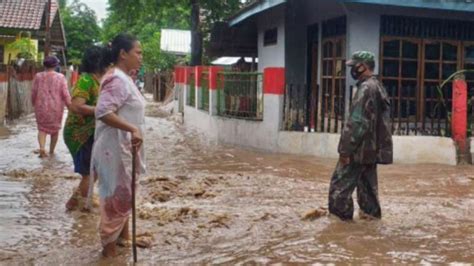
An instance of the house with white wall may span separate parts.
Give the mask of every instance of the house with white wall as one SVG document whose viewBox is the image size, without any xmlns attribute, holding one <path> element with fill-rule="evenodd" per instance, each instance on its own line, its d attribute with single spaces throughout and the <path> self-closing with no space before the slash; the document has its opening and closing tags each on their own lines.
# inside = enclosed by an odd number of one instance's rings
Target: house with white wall
<svg viewBox="0 0 474 266">
<path fill-rule="evenodd" d="M 451 137 L 453 81 L 443 82 L 459 70 L 474 69 L 474 3 L 470 1 L 382 0 L 257 0 L 245 7 L 228 21 L 228 28 L 233 32 L 255 30 L 247 41 L 253 42 L 256 51 L 248 52 L 258 57 L 258 72 L 262 73 L 262 120 L 241 119 L 200 111 L 198 100 L 195 106 L 184 105 L 185 123 L 197 127 L 218 141 L 270 151 L 313 155 L 336 158 L 339 134 L 350 106 L 354 83 L 344 64 L 353 52 L 366 49 L 376 55 L 376 73 L 385 86 L 391 98 L 393 125 L 395 161 L 403 163 L 437 163 L 456 164 L 458 160 L 457 148 Z M 199 76 L 220 70 L 204 70 L 193 76 L 192 88 L 196 88 L 195 95 L 202 95 Z M 474 75 L 468 73 L 461 77 L 466 82 L 468 98 L 474 97 Z M 220 87 L 216 85 L 215 91 L 226 90 L 226 82 Z M 470 120 L 466 132 L 472 134 L 472 120 Z M 474 113 L 471 106 L 468 112 L 471 119 Z M 212 110 L 212 88 L 209 105 Z M 183 77 L 181 83 L 190 80 Z M 247 98 L 237 97 L 241 102 Z M 235 45 L 228 50 L 235 51 Z M 217 107 L 220 100 L 214 100 Z M 189 90 L 181 90 L 184 95 Z M 228 102 L 236 102 L 232 97 Z"/>
</svg>

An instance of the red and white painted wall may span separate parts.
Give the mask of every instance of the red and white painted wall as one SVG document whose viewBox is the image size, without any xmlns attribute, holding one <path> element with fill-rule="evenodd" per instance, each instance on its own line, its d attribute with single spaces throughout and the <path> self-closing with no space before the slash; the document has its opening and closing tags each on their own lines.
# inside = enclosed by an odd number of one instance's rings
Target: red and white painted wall
<svg viewBox="0 0 474 266">
<path fill-rule="evenodd" d="M 5 73 L 0 73 L 0 125 L 3 125 L 5 121 L 6 112 L 8 95 L 8 89 L 7 74 Z"/>
</svg>

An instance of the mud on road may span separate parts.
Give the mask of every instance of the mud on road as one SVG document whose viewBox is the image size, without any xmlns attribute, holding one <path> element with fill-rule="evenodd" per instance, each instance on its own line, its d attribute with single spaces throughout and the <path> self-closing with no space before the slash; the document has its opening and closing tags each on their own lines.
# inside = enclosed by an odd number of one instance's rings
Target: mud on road
<svg viewBox="0 0 474 266">
<path fill-rule="evenodd" d="M 138 204 L 138 232 L 154 239 L 151 249 L 139 249 L 139 264 L 172 264 L 211 263 L 215 264 L 292 262 L 297 263 L 423 263 L 474 262 L 474 170 L 473 166 L 405 165 L 383 166 L 379 168 L 379 180 L 383 219 L 379 221 L 360 220 L 356 213 L 354 222 L 345 223 L 324 214 L 329 180 L 336 161 L 311 157 L 264 153 L 210 143 L 202 136 L 182 126 L 178 116 L 164 117 L 161 113 L 155 117 L 147 117 L 146 149 L 149 172 L 139 181 Z M 100 254 L 99 238 L 97 233 L 98 213 L 66 212 L 64 205 L 80 178 L 73 174 L 70 156 L 61 139 L 56 156 L 41 161 L 33 152 L 36 148 L 36 134 L 33 117 L 29 117 L 9 127 L 10 132 L 0 140 L 1 151 L 0 160 L 0 264 L 65 264 L 84 265 L 131 264 L 130 249 L 120 249 L 120 256 L 113 259 L 103 259 Z"/>
</svg>

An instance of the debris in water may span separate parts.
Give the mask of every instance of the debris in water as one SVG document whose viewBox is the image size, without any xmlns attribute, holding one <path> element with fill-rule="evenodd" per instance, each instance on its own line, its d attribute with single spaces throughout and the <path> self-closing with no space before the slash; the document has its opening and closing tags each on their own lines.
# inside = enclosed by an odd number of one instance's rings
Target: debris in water
<svg viewBox="0 0 474 266">
<path fill-rule="evenodd" d="M 226 214 L 222 214 L 216 216 L 209 221 L 209 224 L 214 226 L 215 227 L 225 227 L 229 229 L 230 228 L 227 223 L 231 222 L 230 221 L 230 217 Z"/>
<path fill-rule="evenodd" d="M 157 182 L 163 182 L 170 181 L 170 178 L 166 177 L 159 176 L 157 177 L 150 177 L 144 180 L 140 181 L 140 184 L 143 185 L 144 185 Z"/>
<path fill-rule="evenodd" d="M 277 216 L 273 214 L 267 213 L 268 212 L 264 213 L 264 215 L 259 218 L 254 219 L 253 221 L 266 221 L 270 219 L 271 218 L 276 218 Z"/>
<path fill-rule="evenodd" d="M 305 221 L 307 220 L 311 220 L 311 221 L 327 215 L 328 212 L 326 208 L 320 207 L 317 209 L 313 209 L 306 212 L 301 218 L 301 219 Z"/>
<path fill-rule="evenodd" d="M 170 200 L 171 198 L 171 194 L 169 192 L 161 191 L 155 191 L 151 193 L 152 202 L 157 201 L 162 202 L 166 202 Z"/>
<path fill-rule="evenodd" d="M 184 181 L 189 179 L 189 177 L 180 175 L 181 176 L 176 176 L 176 179 Z"/>
<path fill-rule="evenodd" d="M 2 175 L 15 178 L 24 178 L 28 176 L 29 172 L 27 170 L 23 169 L 16 169 L 14 170 L 0 173 Z"/>
<path fill-rule="evenodd" d="M 138 213 L 138 217 L 141 219 L 148 220 L 154 218 L 158 219 L 158 225 L 162 226 L 176 221 L 183 222 L 188 218 L 196 218 L 200 215 L 196 209 L 192 209 L 188 207 L 185 207 L 177 209 L 171 209 L 156 207 L 151 209 L 139 209 Z"/>
<path fill-rule="evenodd" d="M 202 188 L 197 188 L 193 193 L 192 191 L 192 195 L 196 198 L 199 198 L 203 196 L 206 192 L 207 191 Z"/>
</svg>

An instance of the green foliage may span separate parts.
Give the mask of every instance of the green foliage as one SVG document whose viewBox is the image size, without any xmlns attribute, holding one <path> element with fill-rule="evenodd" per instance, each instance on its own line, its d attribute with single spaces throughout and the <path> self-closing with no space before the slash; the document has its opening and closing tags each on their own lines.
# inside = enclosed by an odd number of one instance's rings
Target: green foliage
<svg viewBox="0 0 474 266">
<path fill-rule="evenodd" d="M 155 69 L 164 70 L 172 68 L 179 61 L 188 60 L 190 59 L 168 54 L 160 51 L 160 38 L 161 29 L 167 29 L 165 28 L 190 30 L 191 0 L 137 0 L 133 1 L 121 0 L 108 0 L 109 6 L 109 15 L 105 20 L 103 24 L 102 41 L 107 43 L 116 35 L 121 32 L 127 32 L 136 35 L 141 41 L 144 54 L 144 65 L 147 70 L 151 70 Z M 241 6 L 240 0 L 200 0 L 202 21 L 200 30 L 204 33 L 204 44 L 208 39 L 212 23 L 223 20 L 238 10 Z"/>
<path fill-rule="evenodd" d="M 71 59 L 70 58 L 69 63 L 75 66 L 79 66 L 80 65 L 82 60 L 77 58 L 73 58 L 75 59 Z"/>
<path fill-rule="evenodd" d="M 67 4 L 68 1 L 66 0 L 58 0 L 58 2 L 60 9 L 62 9 L 66 8 Z"/>
<path fill-rule="evenodd" d="M 17 56 L 18 58 L 22 58 L 30 60 L 34 60 L 35 59 L 37 54 L 35 45 L 32 42 L 31 38 L 29 37 L 22 37 L 7 45 L 5 46 L 9 49 L 15 50 L 19 52 Z"/>
<path fill-rule="evenodd" d="M 101 30 L 97 22 L 95 11 L 90 8 L 86 5 L 77 0 L 75 0 L 70 4 L 61 9 L 61 13 L 68 46 L 67 55 L 70 63 L 80 61 L 85 50 L 95 43 L 99 41 L 101 32 Z M 66 5 L 66 1 L 61 1 L 60 5 Z"/>
</svg>

